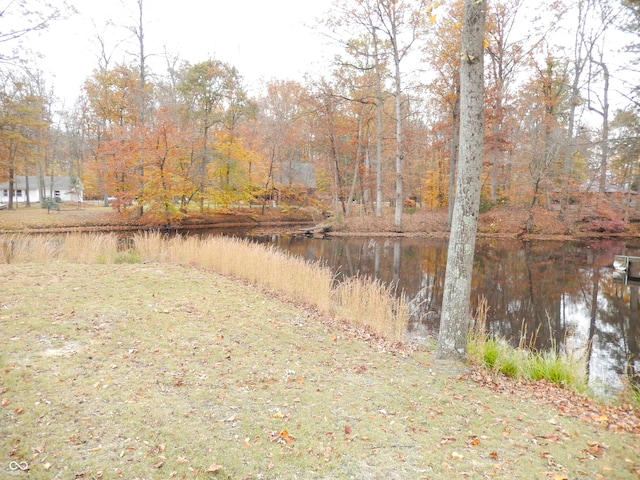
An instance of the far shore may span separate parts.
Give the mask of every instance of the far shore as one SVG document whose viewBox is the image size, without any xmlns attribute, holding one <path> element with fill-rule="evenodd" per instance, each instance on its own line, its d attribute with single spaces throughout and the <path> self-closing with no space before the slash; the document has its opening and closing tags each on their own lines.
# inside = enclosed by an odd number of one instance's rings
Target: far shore
<svg viewBox="0 0 640 480">
<path fill-rule="evenodd" d="M 0 210 L 0 233 L 48 233 L 55 234 L 79 232 L 122 232 L 147 230 L 173 232 L 199 231 L 211 229 L 245 230 L 250 233 L 303 235 L 305 230 L 315 225 L 324 224 L 330 225 L 330 230 L 323 235 L 327 238 L 349 236 L 449 238 L 449 229 L 446 210 L 419 209 L 403 216 L 402 228 L 394 227 L 392 213 L 388 212 L 380 218 L 370 214 L 325 218 L 317 208 L 267 208 L 263 215 L 260 207 L 218 210 L 202 215 L 194 215 L 183 221 L 172 224 L 149 223 L 142 219 L 123 215 L 97 202 L 86 202 L 82 204 L 64 204 L 59 211 L 48 211 L 36 205 L 29 207 L 21 206 L 15 210 Z M 522 240 L 566 241 L 602 238 L 635 239 L 640 237 L 640 223 L 628 223 L 624 231 L 597 231 L 584 222 L 574 222 L 568 226 L 557 220 L 555 213 L 542 210 L 537 211 L 534 223 L 536 230 L 527 234 L 524 225 L 527 212 L 521 210 L 497 208 L 480 215 L 477 237 Z"/>
</svg>

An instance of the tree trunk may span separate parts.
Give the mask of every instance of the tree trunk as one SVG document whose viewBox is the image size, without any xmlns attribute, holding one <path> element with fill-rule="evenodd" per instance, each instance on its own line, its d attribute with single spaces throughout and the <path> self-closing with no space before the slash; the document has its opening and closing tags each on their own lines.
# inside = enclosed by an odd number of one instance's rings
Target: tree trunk
<svg viewBox="0 0 640 480">
<path fill-rule="evenodd" d="M 459 148 L 459 92 L 458 90 L 452 113 L 452 136 L 450 152 L 449 167 L 449 180 L 448 189 L 449 193 L 448 208 L 448 225 L 450 230 L 452 224 L 455 194 L 455 174 Z"/>
<path fill-rule="evenodd" d="M 398 35 L 395 29 L 396 25 L 392 23 L 392 34 L 391 39 L 393 47 L 394 65 L 395 69 L 394 76 L 395 89 L 396 141 L 396 162 L 395 203 L 394 226 L 398 229 L 402 229 L 402 216 L 404 204 L 403 199 L 403 174 L 404 152 L 402 129 L 402 99 L 401 97 L 402 91 L 400 63 L 401 59 L 400 53 L 398 49 Z"/>
<path fill-rule="evenodd" d="M 394 225 L 397 229 L 402 229 L 403 197 L 403 166 L 404 160 L 402 129 L 402 115 L 401 106 L 402 102 L 401 93 L 402 93 L 401 86 L 400 67 L 399 63 L 400 59 L 396 51 L 395 55 L 395 103 L 396 125 L 396 182 Z"/>
<path fill-rule="evenodd" d="M 457 177 L 455 201 L 451 233 L 449 242 L 442 310 L 436 356 L 441 359 L 464 359 L 466 355 L 466 346 L 469 323 L 469 309 L 472 271 L 479 210 L 483 145 L 484 115 L 483 43 L 486 17 L 486 0 L 465 0 L 460 77 L 461 94 L 460 101 L 460 154 Z"/>
<path fill-rule="evenodd" d="M 606 190 L 607 168 L 608 161 L 609 129 L 609 85 L 610 77 L 608 68 L 604 62 L 600 62 L 598 63 L 602 70 L 604 80 L 602 108 L 602 138 L 599 183 L 599 193 L 605 194 Z"/>
<path fill-rule="evenodd" d="M 380 63 L 380 59 L 378 53 L 378 40 L 375 35 L 373 41 L 375 52 L 376 86 L 376 196 L 375 213 L 376 217 L 382 217 L 382 172 L 383 168 L 382 161 L 382 145 L 383 125 L 382 112 L 383 108 L 382 87 L 382 77 Z"/>
</svg>

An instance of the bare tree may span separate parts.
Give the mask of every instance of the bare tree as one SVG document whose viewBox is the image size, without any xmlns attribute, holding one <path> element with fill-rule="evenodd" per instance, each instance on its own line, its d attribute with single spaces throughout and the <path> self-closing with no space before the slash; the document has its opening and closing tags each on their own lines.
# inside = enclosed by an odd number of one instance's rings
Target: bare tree
<svg viewBox="0 0 640 480">
<path fill-rule="evenodd" d="M 426 2 L 419 0 L 414 2 L 393 0 L 378 0 L 376 8 L 379 24 L 378 28 L 390 43 L 394 69 L 393 76 L 395 103 L 396 141 L 395 162 L 396 170 L 394 227 L 402 228 L 403 196 L 403 176 L 405 148 L 404 149 L 403 128 L 402 97 L 403 92 L 401 62 L 407 57 L 415 41 L 421 33 L 422 12 Z"/>
<path fill-rule="evenodd" d="M 20 56 L 22 52 L 18 48 L 21 39 L 28 34 L 46 29 L 51 21 L 57 20 L 75 12 L 74 8 L 63 2 L 61 8 L 48 2 L 40 0 L 25 0 L 21 1 L 5 0 L 0 0 L 0 46 L 11 46 L 11 51 L 0 51 L 0 63 L 18 63 L 22 60 Z"/>
<path fill-rule="evenodd" d="M 472 270 L 479 210 L 483 145 L 484 115 L 484 37 L 486 18 L 486 0 L 464 0 L 464 14 L 462 38 L 460 77 L 460 157 L 457 176 L 455 204 L 448 252 L 440 327 L 436 354 L 438 358 L 464 359 L 466 355 L 466 344 L 469 325 L 469 311 Z"/>
</svg>

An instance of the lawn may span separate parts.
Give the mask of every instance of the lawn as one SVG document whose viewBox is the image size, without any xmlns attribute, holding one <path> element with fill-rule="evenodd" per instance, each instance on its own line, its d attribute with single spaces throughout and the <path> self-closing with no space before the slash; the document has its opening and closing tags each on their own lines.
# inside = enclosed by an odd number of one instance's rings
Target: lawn
<svg viewBox="0 0 640 480">
<path fill-rule="evenodd" d="M 0 295 L 0 398 L 0 476 L 23 475 L 10 467 L 27 466 L 31 478 L 67 478 L 382 479 L 489 478 L 518 479 L 637 478 L 640 467 L 640 429 L 612 431 L 617 410 L 591 404 L 584 416 L 562 406 L 561 394 L 547 385 L 524 386 L 489 378 L 463 365 L 436 363 L 428 346 L 391 345 L 302 306 L 292 304 L 250 285 L 208 271 L 165 263 L 99 264 L 59 263 L 3 264 L 4 285 Z"/>
</svg>

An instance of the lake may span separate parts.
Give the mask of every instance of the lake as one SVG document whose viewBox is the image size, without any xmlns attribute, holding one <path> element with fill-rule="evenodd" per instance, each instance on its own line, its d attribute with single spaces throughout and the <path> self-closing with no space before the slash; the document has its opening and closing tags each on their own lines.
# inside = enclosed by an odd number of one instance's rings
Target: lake
<svg viewBox="0 0 640 480">
<path fill-rule="evenodd" d="M 640 240 L 631 243 L 615 239 L 601 239 L 576 242 L 544 241 L 525 242 L 500 239 L 477 239 L 473 274 L 472 307 L 475 311 L 479 298 L 484 297 L 489 305 L 487 327 L 489 332 L 505 339 L 516 347 L 521 341 L 535 349 L 552 349 L 586 356 L 590 386 L 597 392 L 606 395 L 616 392 L 622 386 L 621 377 L 626 374 L 638 381 L 636 373 L 640 367 L 640 315 L 638 287 L 614 283 L 612 266 L 614 254 L 640 256 Z M 321 239 L 288 235 L 248 236 L 255 241 L 272 245 L 308 260 L 323 262 L 339 275 L 362 275 L 378 279 L 395 287 L 396 291 L 405 293 L 412 314 L 407 336 L 412 340 L 437 339 L 444 282 L 447 251 L 447 239 L 358 237 Z"/>
</svg>

